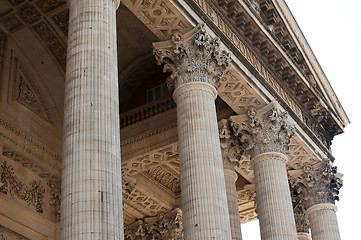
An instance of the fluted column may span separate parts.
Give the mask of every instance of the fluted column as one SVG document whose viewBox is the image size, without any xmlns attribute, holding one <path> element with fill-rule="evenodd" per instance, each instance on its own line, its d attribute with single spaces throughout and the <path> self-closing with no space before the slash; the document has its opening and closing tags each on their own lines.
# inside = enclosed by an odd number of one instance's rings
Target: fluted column
<svg viewBox="0 0 361 240">
<path fill-rule="evenodd" d="M 69 10 L 70 10 L 65 87 L 65 99 L 62 174 L 61 221 L 61 239 L 123 239 L 122 185 L 121 179 L 120 144 L 117 66 L 116 29 L 116 10 L 119 4 L 119 0 L 68 0 Z"/>
<path fill-rule="evenodd" d="M 337 172 L 337 168 L 332 166 L 332 162 L 325 160 L 321 162 L 313 165 L 307 165 L 301 170 L 301 174 L 294 175 L 291 171 L 290 183 L 293 188 L 297 188 L 297 190 L 305 201 L 306 215 L 310 224 L 312 240 L 341 240 L 336 214 L 337 208 L 335 204 L 335 200 L 338 200 L 338 196 L 339 190 L 342 186 L 342 175 Z"/>
<path fill-rule="evenodd" d="M 239 165 L 239 163 L 242 154 L 242 150 L 237 142 L 231 134 L 228 121 L 225 118 L 218 123 L 222 154 L 223 166 L 224 170 L 226 190 L 228 207 L 232 240 L 240 240 L 242 239 L 240 218 L 238 206 L 237 192 L 236 187 L 236 182 L 238 178 L 238 175 L 235 170 L 235 167 Z"/>
<path fill-rule="evenodd" d="M 284 152 L 293 134 L 294 130 L 287 122 L 287 115 L 279 111 L 275 103 L 270 103 L 269 105 L 257 111 L 254 109 L 250 109 L 247 115 L 231 117 L 231 123 L 235 135 L 240 137 L 243 148 L 251 153 L 251 163 L 253 167 L 257 198 L 256 196 L 258 214 L 262 239 L 283 240 L 297 240 L 297 235 L 286 169 L 287 158 Z"/>
<path fill-rule="evenodd" d="M 198 25 L 195 29 L 184 35 L 177 33 L 173 35 L 171 40 L 153 44 L 155 56 L 159 63 L 166 63 L 164 69 L 172 73 L 169 84 L 174 86 L 173 98 L 177 104 L 178 137 L 179 145 L 180 172 L 184 234 L 184 239 L 231 239 L 230 227 L 220 146 L 215 105 L 215 100 L 217 92 L 213 85 L 220 77 L 228 64 L 229 56 L 219 49 L 219 39 L 212 39 L 205 33 L 204 25 Z"/>
</svg>

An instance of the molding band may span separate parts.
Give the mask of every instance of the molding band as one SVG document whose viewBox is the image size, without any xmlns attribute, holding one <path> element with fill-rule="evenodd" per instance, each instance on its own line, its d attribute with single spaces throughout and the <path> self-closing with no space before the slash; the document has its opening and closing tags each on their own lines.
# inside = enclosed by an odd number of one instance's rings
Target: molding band
<svg viewBox="0 0 361 240">
<path fill-rule="evenodd" d="M 331 203 L 320 203 L 322 204 L 317 204 L 313 206 L 306 210 L 306 217 L 307 217 L 313 213 L 320 210 L 333 210 L 331 211 L 337 212 L 338 209 L 336 205 Z"/>
<path fill-rule="evenodd" d="M 266 152 L 268 153 L 263 153 L 256 156 L 252 159 L 251 160 L 251 165 L 253 166 L 257 164 L 262 161 L 271 159 L 275 159 L 283 161 L 286 165 L 288 161 L 288 157 L 285 154 L 277 152 Z"/>
<path fill-rule="evenodd" d="M 208 83 L 200 82 L 190 82 L 181 85 L 176 88 L 173 93 L 173 99 L 177 102 L 178 97 L 184 92 L 191 90 L 200 89 L 202 89 L 211 93 L 213 93 L 212 94 L 215 100 L 217 97 L 217 92 L 216 88 Z"/>
</svg>

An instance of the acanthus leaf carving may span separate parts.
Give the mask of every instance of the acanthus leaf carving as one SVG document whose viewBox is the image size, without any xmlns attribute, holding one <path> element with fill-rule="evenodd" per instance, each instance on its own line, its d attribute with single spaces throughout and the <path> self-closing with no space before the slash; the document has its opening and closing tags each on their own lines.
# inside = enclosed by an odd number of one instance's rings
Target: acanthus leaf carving
<svg viewBox="0 0 361 240">
<path fill-rule="evenodd" d="M 281 112 L 274 103 L 271 103 L 258 111 L 253 108 L 249 108 L 247 115 L 232 116 L 230 117 L 231 125 L 235 135 L 239 137 L 240 142 L 243 149 L 251 154 L 252 158 L 262 153 L 273 152 L 284 153 L 288 148 L 290 141 L 295 132 L 295 128 L 287 122 L 288 115 L 287 112 Z"/>
<path fill-rule="evenodd" d="M 339 200 L 339 190 L 343 185 L 342 174 L 337 172 L 337 167 L 332 166 L 332 162 L 327 159 L 313 165 L 306 164 L 301 171 L 301 173 L 293 173 L 293 171 L 290 171 L 289 181 L 292 189 L 295 193 L 301 195 L 305 201 L 306 210 L 307 209 L 317 204 L 328 203 L 334 204 L 335 200 Z M 294 170 L 295 172 L 300 170 Z"/>
<path fill-rule="evenodd" d="M 176 88 L 181 85 L 191 82 L 202 82 L 211 84 L 213 86 L 219 81 L 230 61 L 229 53 L 219 48 L 220 41 L 218 37 L 212 38 L 206 33 L 204 24 L 200 24 L 189 32 L 183 35 L 179 32 L 175 32 L 172 36 L 171 40 L 155 43 L 153 43 L 154 50 L 153 51 L 158 64 L 165 63 L 164 68 L 164 72 L 170 72 L 171 75 L 167 83 L 169 88 Z"/>
<path fill-rule="evenodd" d="M 140 219 L 131 227 L 126 227 L 125 234 L 125 240 L 146 239 L 174 240 L 183 240 L 183 226 L 182 211 L 178 208 L 177 208 L 167 213 L 161 213 L 157 215 L 155 219 L 151 217 Z"/>
</svg>

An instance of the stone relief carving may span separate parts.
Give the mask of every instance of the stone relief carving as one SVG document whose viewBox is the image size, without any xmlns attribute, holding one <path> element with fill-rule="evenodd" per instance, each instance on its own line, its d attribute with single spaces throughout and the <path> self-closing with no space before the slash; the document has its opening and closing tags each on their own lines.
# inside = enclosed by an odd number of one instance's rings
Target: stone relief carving
<svg viewBox="0 0 361 240">
<path fill-rule="evenodd" d="M 36 5 L 40 8 L 43 13 L 47 13 L 55 9 L 60 6 L 65 5 L 66 1 L 64 0 L 38 0 L 37 2 L 36 0 Z"/>
<path fill-rule="evenodd" d="M 306 209 L 317 204 L 326 203 L 330 203 L 334 204 L 335 200 L 339 200 L 338 193 L 339 195 L 339 189 L 343 186 L 342 174 L 337 172 L 337 167 L 332 166 L 331 161 L 327 160 L 323 160 L 322 162 L 311 165 L 306 165 L 302 168 L 304 169 L 289 171 L 289 181 L 292 188 L 296 195 L 301 195 L 305 202 Z"/>
<path fill-rule="evenodd" d="M 151 216 L 155 216 L 160 213 L 169 211 L 170 209 L 161 203 L 155 200 L 146 194 L 136 187 L 131 191 L 131 192 L 126 200 L 124 198 L 124 202 L 129 205 L 134 206 L 145 215 Z"/>
<path fill-rule="evenodd" d="M 61 193 L 60 182 L 48 182 L 47 185 L 49 186 L 50 190 L 50 198 L 49 205 L 53 207 L 54 208 L 55 220 L 57 222 L 61 221 L 60 220 L 60 209 L 61 201 L 60 203 Z"/>
<path fill-rule="evenodd" d="M 125 232 L 125 240 L 133 240 L 140 239 L 149 240 L 153 239 L 166 240 L 183 240 L 183 224 L 182 213 L 181 209 L 177 208 L 168 213 L 160 213 L 155 217 L 151 217 L 138 220 L 134 225 L 130 227 L 126 227 Z"/>
<path fill-rule="evenodd" d="M 17 88 L 15 97 L 17 101 L 32 111 L 47 121 L 52 124 L 53 122 L 52 118 L 46 103 L 43 97 L 41 92 L 38 87 L 26 71 L 17 58 L 15 58 L 15 75 L 14 73 L 16 85 Z"/>
<path fill-rule="evenodd" d="M 306 213 L 305 203 L 303 198 L 302 195 L 296 193 L 296 191 L 293 191 L 291 188 L 291 194 L 293 207 L 295 220 L 297 232 L 308 233 L 309 233 L 309 222 L 307 218 L 305 213 Z"/>
<path fill-rule="evenodd" d="M 238 136 L 242 147 L 245 151 L 249 151 L 253 157 L 266 152 L 275 152 L 284 153 L 288 148 L 291 138 L 294 134 L 295 130 L 287 121 L 287 112 L 282 112 L 272 103 L 258 111 L 252 107 L 245 116 L 230 116 L 231 126 L 235 135 Z"/>
<path fill-rule="evenodd" d="M 163 42 L 153 43 L 154 50 L 153 51 L 158 64 L 165 63 L 164 68 L 165 73 L 170 71 L 171 75 L 167 83 L 169 88 L 176 88 L 183 84 L 191 82 L 204 82 L 213 85 L 219 81 L 230 61 L 229 53 L 224 51 L 219 48 L 220 39 L 216 37 L 212 39 L 206 32 L 204 24 L 200 24 L 189 32 L 183 35 L 181 33 L 177 32 L 173 34 L 171 40 Z"/>
<path fill-rule="evenodd" d="M 69 20 L 69 11 L 68 9 L 64 11 L 62 11 L 53 16 L 52 17 L 53 20 L 62 32 L 66 37 L 68 36 Z"/>
<path fill-rule="evenodd" d="M 33 5 L 29 3 L 24 3 L 26 4 L 21 5 L 16 11 L 19 17 L 26 23 L 32 24 L 33 23 L 37 21 L 41 18 L 41 14 L 38 11 Z"/>
<path fill-rule="evenodd" d="M 49 169 L 46 169 L 40 166 L 34 160 L 24 156 L 24 155 L 15 150 L 9 146 L 7 145 L 3 145 L 2 151 L 2 155 L 20 164 L 24 167 L 30 170 L 34 173 L 38 175 L 40 177 L 44 179 L 48 182 L 55 182 L 60 180 L 60 177 L 54 175 L 50 173 Z"/>
<path fill-rule="evenodd" d="M 122 175 L 122 196 L 124 200 L 128 200 L 130 195 L 133 191 L 135 187 L 136 181 L 136 179 L 132 177 L 126 175 Z M 124 202 L 123 203 L 124 205 Z"/>
<path fill-rule="evenodd" d="M 171 192 L 175 194 L 179 194 L 180 192 L 180 184 L 179 173 L 175 174 L 168 170 L 167 167 L 162 165 L 163 166 L 158 166 L 145 172 L 144 174 L 159 183 L 167 189 L 171 191 Z"/>
<path fill-rule="evenodd" d="M 240 162 L 243 151 L 239 143 L 235 137 L 232 133 L 227 119 L 222 119 L 222 120 L 218 122 L 219 133 L 220 139 L 221 152 L 222 152 L 223 167 L 224 169 L 235 170 L 235 168 L 240 166 Z"/>
<path fill-rule="evenodd" d="M 1 17 L 0 21 L 5 28 L 10 32 L 12 32 L 20 28 L 23 24 L 19 18 L 15 13 L 12 12 L 8 14 L 2 17 Z"/>
<path fill-rule="evenodd" d="M 220 97 L 225 100 L 230 107 L 238 114 L 246 114 L 250 107 L 260 108 L 266 105 L 263 102 L 257 95 L 251 87 L 245 83 L 243 84 L 240 76 L 236 76 L 238 74 L 231 70 L 227 70 L 222 77 L 221 81 L 218 85 L 218 92 Z"/>
<path fill-rule="evenodd" d="M 38 141 L 29 135 L 28 135 L 21 130 L 15 127 L 15 126 L 8 122 L 2 119 L 0 119 L 0 126 L 10 132 L 16 136 L 29 143 L 34 147 L 37 149 L 42 151 L 48 154 L 52 157 L 59 163 L 61 162 L 61 155 L 51 150 L 49 147 Z M 18 143 L 11 138 L 4 134 L 4 131 L 0 131 L 0 136 L 13 143 L 18 146 Z"/>
<path fill-rule="evenodd" d="M 6 165 L 8 164 L 4 160 L 1 166 L 0 192 L 4 194 L 8 194 L 8 193 L 12 196 L 16 196 L 20 199 L 27 202 L 28 204 L 36 207 L 36 212 L 43 213 L 43 202 L 45 190 L 41 183 L 36 181 L 31 182 L 30 186 L 28 186 L 17 179 L 15 175 L 14 169 L 10 166 Z"/>
<path fill-rule="evenodd" d="M 43 21 L 32 27 L 35 32 L 40 38 L 44 44 L 54 57 L 55 59 L 59 64 L 62 70 L 65 71 L 66 63 L 66 48 L 63 44 L 58 38 L 52 29 Z"/>
<path fill-rule="evenodd" d="M 144 155 L 133 158 L 122 162 L 122 174 L 124 175 L 133 176 L 141 172 L 143 172 L 155 167 L 166 162 L 178 157 L 178 145 L 179 144 L 176 143 L 169 145 L 159 149 L 157 149 L 148 153 Z"/>
<path fill-rule="evenodd" d="M 126 0 L 121 2 L 129 9 L 158 37 L 163 40 L 167 39 L 171 36 L 174 31 L 187 32 L 192 28 L 191 25 L 179 12 L 170 2 L 161 0 Z"/>
</svg>

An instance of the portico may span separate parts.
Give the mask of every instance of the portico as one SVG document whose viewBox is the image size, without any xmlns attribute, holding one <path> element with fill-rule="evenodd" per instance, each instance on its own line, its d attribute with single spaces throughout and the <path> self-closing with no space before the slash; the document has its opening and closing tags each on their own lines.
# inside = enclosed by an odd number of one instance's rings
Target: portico
<svg viewBox="0 0 361 240">
<path fill-rule="evenodd" d="M 262 239 L 310 239 L 309 225 L 313 239 L 340 239 L 337 222 L 335 201 L 342 183 L 342 174 L 337 173 L 330 147 L 333 136 L 342 132 L 349 121 L 325 77 L 316 75 L 321 66 L 309 63 L 310 55 L 298 46 L 307 42 L 296 34 L 298 27 L 284 12 L 289 10 L 283 1 L 243 1 L 228 3 L 210 0 L 145 1 L 141 0 L 86 0 L 57 3 L 50 1 L 1 1 L 8 11 L 1 13 L 0 51 L 1 87 L 2 92 L 0 113 L 1 133 L 0 213 L 5 223 L 0 222 L 0 237 L 34 239 L 242 239 L 241 223 L 259 219 Z M 14 211 L 18 206 L 23 217 Z M 22 39 L 29 35 L 29 43 Z M 32 49 L 36 45 L 38 56 Z"/>
</svg>

